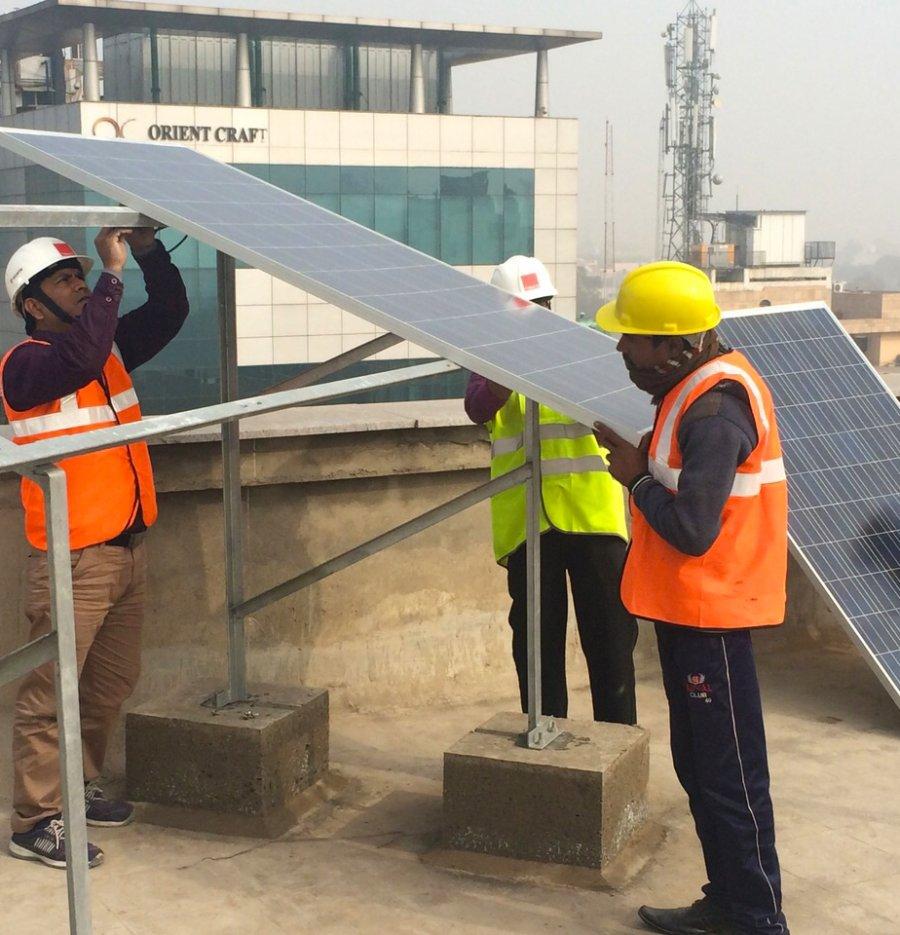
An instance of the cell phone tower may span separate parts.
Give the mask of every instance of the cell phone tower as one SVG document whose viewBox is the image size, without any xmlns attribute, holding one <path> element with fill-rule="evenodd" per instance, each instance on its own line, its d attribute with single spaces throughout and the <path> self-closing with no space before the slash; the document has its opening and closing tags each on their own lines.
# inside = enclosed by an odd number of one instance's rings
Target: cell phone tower
<svg viewBox="0 0 900 935">
<path fill-rule="evenodd" d="M 712 70 L 716 41 L 716 12 L 702 8 L 695 0 L 690 0 L 674 22 L 661 34 L 664 39 L 665 75 L 668 97 L 660 123 L 659 207 L 657 225 L 659 257 L 691 262 L 693 245 L 703 242 L 701 224 L 707 212 L 713 185 L 721 184 L 722 178 L 715 174 L 715 120 L 712 111 L 718 105 L 719 75 Z"/>
</svg>

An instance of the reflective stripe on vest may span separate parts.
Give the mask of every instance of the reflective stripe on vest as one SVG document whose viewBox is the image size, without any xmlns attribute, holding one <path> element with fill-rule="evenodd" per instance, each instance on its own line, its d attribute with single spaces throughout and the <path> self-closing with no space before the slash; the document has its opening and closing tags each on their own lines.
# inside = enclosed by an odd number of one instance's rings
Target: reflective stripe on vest
<svg viewBox="0 0 900 935">
<path fill-rule="evenodd" d="M 565 532 L 593 534 L 610 534 L 628 538 L 622 487 L 609 474 L 607 464 L 591 430 L 542 405 L 539 409 L 539 435 L 541 448 L 542 502 L 541 532 L 553 527 Z M 488 424 L 491 433 L 492 449 L 491 475 L 498 478 L 526 462 L 524 444 L 524 398 L 514 392 Z M 500 563 L 525 540 L 525 486 L 518 485 L 493 497 L 491 502 L 492 522 L 495 556 Z"/>
<path fill-rule="evenodd" d="M 134 522 L 140 511 L 145 525 L 150 526 L 156 520 L 157 508 L 151 465 L 146 443 L 138 442 L 62 459 L 59 464 L 66 474 L 69 512 L 70 549 L 76 549 L 113 539 Z M 140 421 L 141 415 L 138 397 L 116 347 L 103 366 L 102 381 L 93 379 L 74 393 L 21 412 L 11 409 L 4 397 L 3 404 L 17 444 L 26 444 L 43 439 L 90 431 L 103 427 Z M 47 548 L 43 496 L 40 486 L 23 476 L 21 488 L 27 538 L 33 547 L 43 550 Z M 15 347 L 0 361 L 0 379 L 10 355 L 16 351 Z"/>
<path fill-rule="evenodd" d="M 719 534 L 704 555 L 694 556 L 680 552 L 656 533 L 632 501 L 632 542 L 622 579 L 622 599 L 635 616 L 698 628 L 742 628 L 776 625 L 784 620 L 787 553 L 787 488 L 784 465 L 771 395 L 761 378 L 742 354 L 731 352 L 705 364 L 670 391 L 662 401 L 648 451 L 650 473 L 671 491 L 677 491 L 683 460 L 678 443 L 678 429 L 683 416 L 698 398 L 726 379 L 739 383 L 746 391 L 758 436 L 757 445 L 737 471 L 722 513 Z"/>
</svg>

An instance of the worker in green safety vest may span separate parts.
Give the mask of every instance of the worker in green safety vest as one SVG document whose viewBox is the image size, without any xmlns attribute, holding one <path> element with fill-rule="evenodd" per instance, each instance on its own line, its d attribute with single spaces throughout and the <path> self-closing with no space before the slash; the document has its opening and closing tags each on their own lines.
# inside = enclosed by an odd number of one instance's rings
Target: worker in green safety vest
<svg viewBox="0 0 900 935">
<path fill-rule="evenodd" d="M 619 590 L 627 539 L 623 488 L 608 472 L 604 451 L 598 445 L 592 430 L 545 406 L 539 406 L 542 486 L 541 537 L 541 644 L 543 713 L 564 718 L 568 713 L 565 655 L 568 608 L 567 575 L 570 583 L 580 640 L 587 664 L 595 719 L 630 724 L 636 723 L 633 651 L 637 636 L 637 623 L 622 605 Z M 525 484 L 520 484 L 491 498 L 494 553 L 498 563 L 506 567 L 511 605 L 509 620 L 523 712 L 527 710 L 527 676 L 526 501 Z M 497 478 L 524 464 L 525 397 L 476 374 L 471 374 L 464 404 L 471 421 L 486 425 L 491 435 L 491 477 Z M 550 309 L 556 290 L 543 263 L 534 257 L 513 256 L 494 270 L 492 284 L 522 299 Z"/>
</svg>

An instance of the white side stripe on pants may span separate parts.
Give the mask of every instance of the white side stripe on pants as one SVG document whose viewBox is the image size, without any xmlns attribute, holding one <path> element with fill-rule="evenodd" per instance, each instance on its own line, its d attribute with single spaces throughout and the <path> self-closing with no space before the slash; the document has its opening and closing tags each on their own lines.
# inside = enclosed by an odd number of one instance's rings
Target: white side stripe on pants
<svg viewBox="0 0 900 935">
<path fill-rule="evenodd" d="M 729 664 L 726 645 L 724 637 L 720 637 L 725 665 L 726 678 L 728 687 L 729 705 L 734 739 L 742 785 L 748 810 L 753 822 L 755 830 L 756 846 L 759 869 L 768 886 L 772 898 L 774 914 L 778 915 L 778 906 L 772 885 L 763 867 L 760 844 L 758 823 L 750 802 L 744 771 L 734 712 L 732 689 Z M 773 918 L 773 924 L 777 924 L 780 932 L 784 932 L 784 927 L 779 923 L 775 923 Z"/>
</svg>

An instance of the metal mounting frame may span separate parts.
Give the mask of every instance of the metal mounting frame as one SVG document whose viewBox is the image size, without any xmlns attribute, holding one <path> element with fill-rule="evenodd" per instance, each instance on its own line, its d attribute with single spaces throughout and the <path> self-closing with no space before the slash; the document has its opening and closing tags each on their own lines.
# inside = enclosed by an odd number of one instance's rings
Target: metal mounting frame
<svg viewBox="0 0 900 935">
<path fill-rule="evenodd" d="M 537 403 L 527 401 L 526 463 L 516 470 L 480 486 L 247 600 L 243 588 L 243 542 L 244 520 L 241 493 L 239 419 L 324 401 L 456 370 L 457 365 L 445 360 L 312 386 L 308 385 L 403 340 L 387 333 L 268 389 L 263 395 L 238 400 L 235 283 L 235 258 L 217 251 L 217 272 L 221 391 L 221 403 L 73 436 L 61 436 L 20 447 L 0 437 L 0 471 L 14 471 L 35 480 L 44 490 L 52 603 L 53 631 L 0 658 L 0 685 L 15 679 L 39 665 L 56 659 L 57 709 L 60 728 L 60 755 L 68 852 L 67 873 L 70 931 L 76 935 L 90 935 L 92 928 L 88 873 L 74 616 L 65 473 L 55 464 L 61 459 L 137 441 L 155 439 L 199 427 L 221 424 L 228 659 L 228 685 L 206 702 L 218 707 L 247 698 L 245 616 L 319 581 L 520 483 L 525 483 L 527 500 L 529 721 L 523 742 L 528 748 L 542 749 L 559 734 L 552 718 L 541 715 L 540 602 L 540 446 Z M 123 207 L 0 206 L 0 228 L 162 226 L 149 217 Z"/>
</svg>

